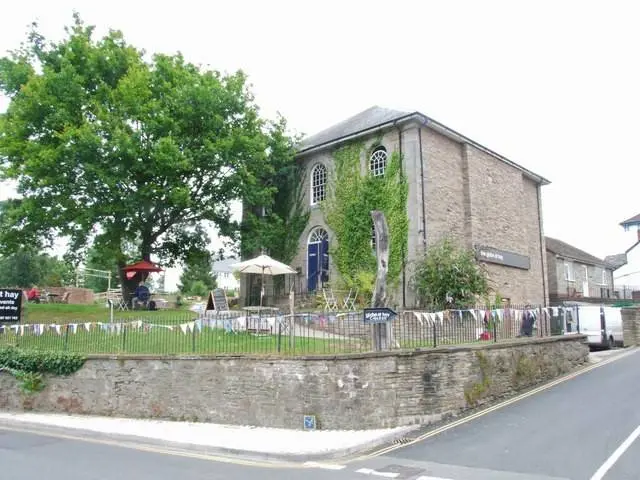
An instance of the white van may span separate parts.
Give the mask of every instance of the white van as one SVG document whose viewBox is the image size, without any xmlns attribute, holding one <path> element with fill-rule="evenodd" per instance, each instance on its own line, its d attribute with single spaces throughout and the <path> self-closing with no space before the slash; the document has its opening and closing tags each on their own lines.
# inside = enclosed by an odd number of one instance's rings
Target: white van
<svg viewBox="0 0 640 480">
<path fill-rule="evenodd" d="M 612 346 L 618 346 L 622 347 L 624 345 L 623 338 L 623 325 L 622 321 L 621 308 L 617 307 L 604 307 L 605 325 L 608 339 Z"/>
<path fill-rule="evenodd" d="M 597 306 L 578 306 L 578 317 L 579 333 L 587 336 L 587 342 L 589 346 L 611 348 L 623 344 L 622 331 L 622 322 L 620 308 Z"/>
</svg>

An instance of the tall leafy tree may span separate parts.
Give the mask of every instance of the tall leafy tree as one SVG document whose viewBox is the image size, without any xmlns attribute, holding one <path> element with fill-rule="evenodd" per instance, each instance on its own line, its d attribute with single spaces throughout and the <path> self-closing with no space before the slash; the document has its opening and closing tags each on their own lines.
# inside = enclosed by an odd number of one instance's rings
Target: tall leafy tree
<svg viewBox="0 0 640 480">
<path fill-rule="evenodd" d="M 63 41 L 47 42 L 34 26 L 23 46 L 0 60 L 0 91 L 11 99 L 7 112 L 0 117 L 0 177 L 16 180 L 21 199 L 10 203 L 1 216 L 0 248 L 15 249 L 26 243 L 63 236 L 69 238 L 71 252 L 82 254 L 91 241 L 99 242 L 117 258 L 122 285 L 130 290 L 133 286 L 121 273 L 126 260 L 122 247 L 128 242 L 137 244 L 137 256 L 150 261 L 152 255 L 169 263 L 185 259 L 207 247 L 201 224 L 215 225 L 223 236 L 235 237 L 239 227 L 231 221 L 229 201 L 240 198 L 263 206 L 274 194 L 274 186 L 262 180 L 276 172 L 274 167 L 293 158 L 284 120 L 269 122 L 261 118 L 243 72 L 239 71 L 228 75 L 202 69 L 184 60 L 183 55 L 154 55 L 146 62 L 144 53 L 126 42 L 121 33 L 114 30 L 101 39 L 94 38 L 94 29 L 76 16 Z"/>
<path fill-rule="evenodd" d="M 180 278 L 179 290 L 184 294 L 189 294 L 203 296 L 209 291 L 215 289 L 217 285 L 215 276 L 212 272 L 212 256 L 207 252 L 195 254 L 190 257 L 187 262 Z"/>
<path fill-rule="evenodd" d="M 71 265 L 57 258 L 44 254 L 39 254 L 32 250 L 28 249 L 24 249 L 9 255 L 0 257 L 0 286 L 5 287 L 11 287 L 28 288 L 33 285 L 56 287 L 61 286 L 69 285 L 73 282 L 74 276 L 74 269 Z"/>
</svg>

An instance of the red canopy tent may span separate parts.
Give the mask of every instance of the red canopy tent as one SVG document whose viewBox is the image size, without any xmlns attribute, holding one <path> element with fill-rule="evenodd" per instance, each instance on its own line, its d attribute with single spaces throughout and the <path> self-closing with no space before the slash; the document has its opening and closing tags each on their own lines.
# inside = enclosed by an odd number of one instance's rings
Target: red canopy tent
<svg viewBox="0 0 640 480">
<path fill-rule="evenodd" d="M 123 269 L 128 280 L 133 278 L 137 273 L 141 273 L 144 279 L 149 273 L 156 272 L 160 272 L 164 270 L 152 262 L 144 260 L 142 260 L 126 266 Z"/>
</svg>

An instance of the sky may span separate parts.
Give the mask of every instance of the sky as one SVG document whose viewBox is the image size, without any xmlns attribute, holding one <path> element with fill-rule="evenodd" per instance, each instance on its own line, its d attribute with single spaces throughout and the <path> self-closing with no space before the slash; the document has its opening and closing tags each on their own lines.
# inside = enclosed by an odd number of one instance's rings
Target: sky
<svg viewBox="0 0 640 480">
<path fill-rule="evenodd" d="M 395 109 L 422 112 L 552 181 L 543 190 L 544 232 L 600 257 L 624 251 L 633 241 L 636 233 L 624 232 L 618 223 L 640 212 L 640 164 L 636 142 L 640 124 L 640 68 L 637 60 L 640 31 L 636 25 L 640 7 L 631 1 L 437 1 L 326 0 L 321 2 L 243 0 L 198 2 L 189 0 L 179 2 L 32 0 L 15 3 L 0 16 L 0 53 L 18 46 L 25 37 L 26 26 L 35 19 L 47 38 L 60 39 L 75 10 L 101 34 L 110 28 L 122 30 L 129 42 L 150 52 L 182 53 L 189 61 L 221 71 L 245 70 L 265 117 L 281 113 L 297 133 L 312 134 L 374 105 Z M 167 287 L 177 279 L 177 270 L 167 273 Z M 0 199 L 11 195 L 11 188 L 1 186 Z M 6 108 L 6 100 L 0 99 L 0 109 Z M 514 223 L 530 220 L 514 217 Z"/>
</svg>

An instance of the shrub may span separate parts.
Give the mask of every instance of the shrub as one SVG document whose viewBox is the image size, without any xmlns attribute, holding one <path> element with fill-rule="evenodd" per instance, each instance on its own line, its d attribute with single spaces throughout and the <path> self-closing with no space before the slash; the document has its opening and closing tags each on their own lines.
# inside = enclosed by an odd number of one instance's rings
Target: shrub
<svg viewBox="0 0 640 480">
<path fill-rule="evenodd" d="M 489 289 L 486 272 L 477 264 L 473 251 L 459 247 L 450 240 L 446 239 L 429 248 L 424 256 L 416 261 L 412 282 L 419 303 L 423 306 L 442 308 L 463 307 L 474 303 L 477 297 L 488 295 Z"/>
</svg>

